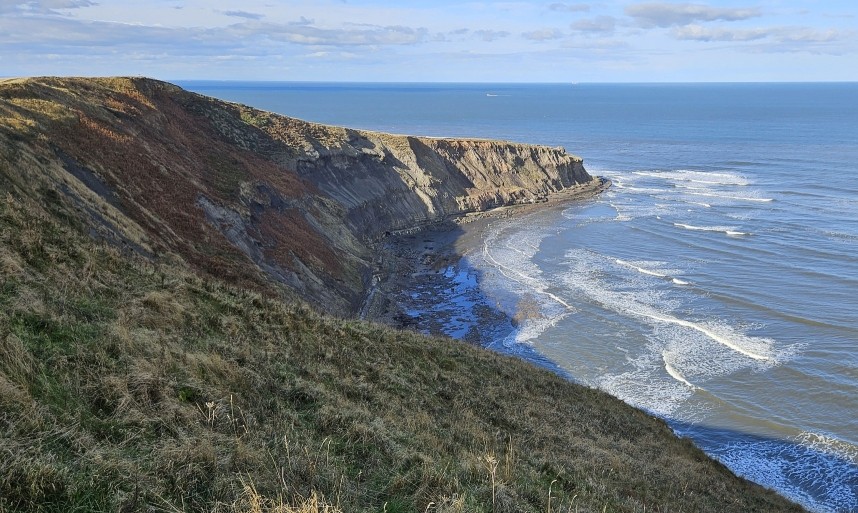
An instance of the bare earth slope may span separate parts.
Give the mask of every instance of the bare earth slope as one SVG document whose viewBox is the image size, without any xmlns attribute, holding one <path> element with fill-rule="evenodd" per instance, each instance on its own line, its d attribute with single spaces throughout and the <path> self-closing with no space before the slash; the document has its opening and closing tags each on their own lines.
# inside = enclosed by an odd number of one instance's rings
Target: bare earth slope
<svg viewBox="0 0 858 513">
<path fill-rule="evenodd" d="M 194 94 L 167 83 L 138 78 L 93 79 L 43 78 L 0 82 L 1 162 L 18 182 L 39 182 L 76 203 L 99 236 L 144 255 L 174 253 L 201 270 L 235 283 L 268 287 L 272 281 L 332 313 L 351 314 L 357 310 L 371 274 L 369 242 L 388 232 L 498 206 L 543 200 L 549 193 L 591 181 L 580 160 L 559 149 L 491 141 L 428 139 L 350 130 L 305 122 Z"/>
<path fill-rule="evenodd" d="M 347 312 L 362 287 L 370 251 L 366 241 L 386 231 L 475 208 L 531 199 L 586 178 L 579 161 L 558 150 L 480 141 L 441 141 L 359 133 L 304 123 L 189 94 L 167 84 L 139 79 L 35 79 L 0 82 L 0 509 L 1 513 L 91 511 L 346 512 L 800 512 L 801 507 L 736 476 L 686 441 L 675 437 L 664 423 L 601 392 L 574 384 L 546 370 L 462 343 L 324 315 L 299 300 L 268 292 L 283 291 Z M 403 220 L 391 212 L 416 215 Z"/>
</svg>

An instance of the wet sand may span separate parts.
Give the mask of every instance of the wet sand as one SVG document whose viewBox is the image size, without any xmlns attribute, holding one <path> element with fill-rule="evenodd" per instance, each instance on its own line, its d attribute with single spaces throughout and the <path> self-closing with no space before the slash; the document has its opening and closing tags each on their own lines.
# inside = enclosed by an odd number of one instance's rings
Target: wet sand
<svg viewBox="0 0 858 513">
<path fill-rule="evenodd" d="M 598 184 L 590 183 L 570 188 L 552 195 L 543 202 L 502 207 L 488 211 L 468 214 L 441 222 L 411 233 L 390 236 L 377 243 L 377 256 L 373 282 L 360 313 L 360 317 L 397 327 L 435 334 L 446 334 L 470 343 L 485 345 L 504 330 L 510 331 L 515 324 L 515 320 L 502 313 L 479 294 L 478 277 L 472 276 L 460 264 L 461 259 L 481 247 L 485 230 L 494 220 L 521 216 L 537 210 L 564 209 L 571 203 L 588 199 L 609 187 L 611 183 L 603 179 Z M 438 305 L 441 297 L 453 304 Z"/>
</svg>

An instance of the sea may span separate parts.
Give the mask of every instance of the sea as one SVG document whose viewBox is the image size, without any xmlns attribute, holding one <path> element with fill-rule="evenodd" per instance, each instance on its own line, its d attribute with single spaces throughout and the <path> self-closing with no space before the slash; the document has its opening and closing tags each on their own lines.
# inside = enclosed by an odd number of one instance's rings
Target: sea
<svg viewBox="0 0 858 513">
<path fill-rule="evenodd" d="M 816 512 L 858 512 L 858 83 L 566 84 L 393 84 L 187 82 L 179 84 L 201 93 L 316 122 L 397 133 L 446 137 L 492 138 L 562 147 L 583 158 L 588 172 L 611 180 L 611 188 L 594 198 L 490 222 L 460 262 L 442 271 L 446 285 L 428 290 L 418 283 L 401 294 L 403 303 L 431 293 L 433 307 L 408 309 L 417 324 L 428 313 L 442 318 L 440 331 L 458 339 L 477 330 L 483 345 L 551 368 L 575 381 L 601 389 L 666 420 L 678 435 L 688 437 L 735 473 L 770 488 Z M 505 314 L 488 323 L 479 312 L 487 308 Z"/>
</svg>

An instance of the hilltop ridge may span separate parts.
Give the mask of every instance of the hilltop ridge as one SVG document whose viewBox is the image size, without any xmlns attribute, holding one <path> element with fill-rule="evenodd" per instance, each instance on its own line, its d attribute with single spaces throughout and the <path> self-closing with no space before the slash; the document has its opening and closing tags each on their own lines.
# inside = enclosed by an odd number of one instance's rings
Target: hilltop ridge
<svg viewBox="0 0 858 513">
<path fill-rule="evenodd" d="M 388 233 L 494 207 L 545 200 L 549 194 L 592 181 L 579 159 L 558 148 L 495 141 L 412 137 L 348 129 L 307 122 L 188 92 L 168 83 L 142 78 L 77 79 L 73 78 L 33 78 L 0 82 L 1 114 L 8 129 L 2 132 L 4 161 L 19 168 L 17 180 L 51 180 L 62 184 L 56 192 L 77 204 L 93 231 L 107 240 L 141 254 L 172 253 L 190 262 L 194 268 L 234 282 L 270 288 L 271 282 L 329 312 L 348 316 L 357 312 L 372 273 L 371 242 Z"/>
</svg>

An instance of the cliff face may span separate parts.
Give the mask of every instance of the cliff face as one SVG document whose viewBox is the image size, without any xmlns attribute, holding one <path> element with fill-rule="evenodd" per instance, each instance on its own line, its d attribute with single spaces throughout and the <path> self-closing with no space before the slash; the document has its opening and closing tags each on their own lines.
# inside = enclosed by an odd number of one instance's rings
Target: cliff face
<svg viewBox="0 0 858 513">
<path fill-rule="evenodd" d="M 197 270 L 238 284 L 266 288 L 277 282 L 283 289 L 337 314 L 355 313 L 371 275 L 371 242 L 384 234 L 470 212 L 516 203 L 540 201 L 550 193 L 591 181 L 580 160 L 561 149 L 483 140 L 455 140 L 397 136 L 314 124 L 194 94 L 166 83 L 145 79 L 42 79 L 0 81 L 0 166 L 3 194 L 26 195 L 48 202 L 71 202 L 91 235 L 148 258 L 179 258 Z"/>
<path fill-rule="evenodd" d="M 241 107 L 241 118 L 250 120 L 275 139 L 283 143 L 288 150 L 268 153 L 347 209 L 346 222 L 352 231 L 371 239 L 386 231 L 392 231 L 435 221 L 467 212 L 480 211 L 500 206 L 542 200 L 549 194 L 591 180 L 579 158 L 566 154 L 563 149 L 495 141 L 411 137 L 345 129 L 314 124 Z"/>
<path fill-rule="evenodd" d="M 355 232 L 370 236 L 377 235 L 377 230 L 396 230 L 466 212 L 485 210 L 499 206 L 541 200 L 549 194 L 590 179 L 580 161 L 557 149 L 488 141 L 446 140 L 408 137 L 396 138 L 379 134 L 360 134 L 358 139 L 351 141 L 347 151 L 300 161 L 297 166 L 298 173 L 317 184 L 319 188 L 348 208 L 348 224 Z"/>
</svg>

